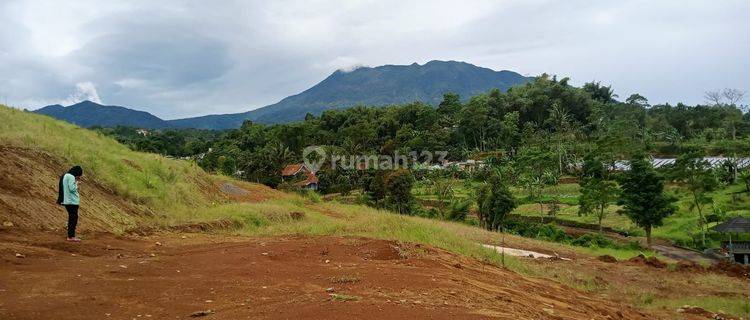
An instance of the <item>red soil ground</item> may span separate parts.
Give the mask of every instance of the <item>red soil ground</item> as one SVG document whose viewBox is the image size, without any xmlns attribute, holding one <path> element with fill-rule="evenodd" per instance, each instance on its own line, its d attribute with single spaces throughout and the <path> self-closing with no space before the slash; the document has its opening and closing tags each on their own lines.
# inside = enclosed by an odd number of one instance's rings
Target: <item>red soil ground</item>
<svg viewBox="0 0 750 320">
<path fill-rule="evenodd" d="M 0 232 L 0 319 L 186 319 L 196 312 L 212 310 L 204 319 L 426 319 L 653 319 L 653 316 L 565 287 L 551 281 L 525 278 L 515 273 L 433 248 L 372 239 L 329 237 L 234 238 L 194 234 L 183 236 L 165 234 L 134 238 L 124 238 L 106 234 L 94 234 L 78 244 L 64 242 L 59 235 L 41 232 L 29 233 L 7 229 Z"/>
</svg>

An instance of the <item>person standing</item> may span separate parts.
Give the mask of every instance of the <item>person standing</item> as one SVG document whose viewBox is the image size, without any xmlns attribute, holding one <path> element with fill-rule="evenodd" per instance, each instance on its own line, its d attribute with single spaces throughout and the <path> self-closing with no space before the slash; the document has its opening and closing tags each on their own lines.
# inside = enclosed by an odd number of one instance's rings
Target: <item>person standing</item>
<svg viewBox="0 0 750 320">
<path fill-rule="evenodd" d="M 80 204 L 80 197 L 78 187 L 78 180 L 83 174 L 83 169 L 77 165 L 73 167 L 60 177 L 59 184 L 59 189 L 57 203 L 64 206 L 68 214 L 67 237 L 67 241 L 74 242 L 80 242 L 81 240 L 76 237 L 76 228 L 78 220 L 78 212 Z"/>
</svg>

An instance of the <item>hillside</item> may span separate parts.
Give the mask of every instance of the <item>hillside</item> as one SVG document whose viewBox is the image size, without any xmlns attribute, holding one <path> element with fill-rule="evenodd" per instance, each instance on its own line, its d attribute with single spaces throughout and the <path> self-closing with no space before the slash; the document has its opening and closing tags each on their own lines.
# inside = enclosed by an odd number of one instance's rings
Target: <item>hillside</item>
<svg viewBox="0 0 750 320">
<path fill-rule="evenodd" d="M 35 114 L 0 106 L 0 142 L 4 156 L 0 158 L 0 232 L 0 283 L 6 284 L 0 298 L 13 304 L 0 303 L 0 317 L 16 319 L 58 319 L 61 307 L 87 319 L 118 318 L 182 318 L 204 313 L 218 319 L 246 318 L 489 319 L 547 318 L 564 319 L 606 319 L 703 318 L 675 313 L 676 308 L 687 303 L 741 314 L 747 291 L 746 281 L 720 274 L 659 269 L 629 261 L 604 262 L 597 259 L 598 248 L 584 249 L 487 231 L 465 224 L 401 215 L 362 206 L 320 201 L 317 197 L 279 192 L 266 187 L 206 173 L 192 163 L 131 150 L 95 132 Z M 79 230 L 84 242 L 75 245 L 64 241 L 64 212 L 54 204 L 57 175 L 73 164 L 81 164 L 86 172 L 81 185 L 83 203 Z M 479 243 L 497 244 L 560 256 L 571 260 L 519 258 L 500 255 L 497 251 L 484 248 Z M 639 252 L 619 252 L 632 257 Z M 644 295 L 653 301 L 643 305 Z M 64 295 L 67 299 L 48 299 Z"/>
<path fill-rule="evenodd" d="M 34 111 L 37 113 L 46 115 L 84 127 L 101 126 L 103 127 L 120 126 L 161 129 L 170 126 L 167 122 L 147 112 L 135 110 L 129 108 L 118 106 L 108 106 L 89 101 L 83 101 L 66 107 L 59 105 L 50 105 Z"/>
<path fill-rule="evenodd" d="M 441 100 L 444 93 L 453 92 L 465 99 L 477 94 L 496 88 L 504 91 L 513 86 L 525 83 L 531 79 L 511 71 L 495 71 L 463 62 L 449 61 L 431 61 L 423 65 L 388 65 L 376 67 L 363 67 L 350 71 L 336 71 L 318 84 L 300 93 L 283 99 L 277 103 L 247 112 L 231 114 L 209 115 L 191 118 L 171 120 L 163 120 L 149 113 L 116 106 L 104 106 L 88 101 L 65 107 L 58 105 L 49 106 L 34 111 L 86 127 L 95 126 L 111 126 L 120 125 L 147 128 L 181 128 L 220 129 L 237 128 L 246 120 L 269 124 L 290 122 L 303 119 L 308 112 L 317 115 L 328 109 L 346 108 L 357 105 L 381 106 L 419 101 L 436 106 Z"/>
</svg>

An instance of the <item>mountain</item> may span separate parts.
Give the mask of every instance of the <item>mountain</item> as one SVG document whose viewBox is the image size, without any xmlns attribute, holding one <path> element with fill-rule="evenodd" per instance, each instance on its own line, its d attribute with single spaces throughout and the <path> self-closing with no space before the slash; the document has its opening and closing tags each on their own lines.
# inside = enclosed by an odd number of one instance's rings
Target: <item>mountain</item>
<svg viewBox="0 0 750 320">
<path fill-rule="evenodd" d="M 525 83 L 532 79 L 511 71 L 496 71 L 463 62 L 451 61 L 431 61 L 423 65 L 416 64 L 406 65 L 387 65 L 373 68 L 361 67 L 349 72 L 338 70 L 318 84 L 303 92 L 286 98 L 277 103 L 244 113 L 215 115 L 169 121 L 179 127 L 218 128 L 235 128 L 240 126 L 245 119 L 261 123 L 281 123 L 304 119 L 307 113 L 318 115 L 324 110 L 350 107 L 358 104 L 371 105 L 387 105 L 420 101 L 436 106 L 442 99 L 443 93 L 454 92 L 465 98 L 496 88 L 504 91 L 513 86 Z"/>
<path fill-rule="evenodd" d="M 167 122 L 147 112 L 135 110 L 119 106 L 107 106 L 86 100 L 70 106 L 65 107 L 60 105 L 50 105 L 34 111 L 35 113 L 47 115 L 62 120 L 84 127 L 99 126 L 108 127 L 121 125 L 125 126 L 145 128 L 156 128 L 154 129 L 166 128 L 170 126 Z"/>
<path fill-rule="evenodd" d="M 98 114 L 102 108 L 95 110 L 81 110 L 82 114 L 71 115 L 73 107 L 49 106 L 36 111 L 85 126 L 98 125 L 105 126 L 118 124 L 152 128 L 172 127 L 179 128 L 222 129 L 237 128 L 246 120 L 269 124 L 302 120 L 308 112 L 317 115 L 326 110 L 344 108 L 360 104 L 371 106 L 381 106 L 419 101 L 434 105 L 440 102 L 444 93 L 453 92 L 465 99 L 494 88 L 504 91 L 513 86 L 525 83 L 532 79 L 511 71 L 496 71 L 463 62 L 451 61 L 431 61 L 423 65 L 416 64 L 406 65 L 387 65 L 376 67 L 362 67 L 349 71 L 338 70 L 316 85 L 300 93 L 283 99 L 277 103 L 243 113 L 212 115 L 166 121 L 144 112 L 130 110 L 122 107 L 104 106 L 110 113 L 106 115 Z M 129 112 L 139 112 L 141 116 L 131 119 Z M 115 109 L 125 113 L 121 116 L 114 114 Z"/>
</svg>

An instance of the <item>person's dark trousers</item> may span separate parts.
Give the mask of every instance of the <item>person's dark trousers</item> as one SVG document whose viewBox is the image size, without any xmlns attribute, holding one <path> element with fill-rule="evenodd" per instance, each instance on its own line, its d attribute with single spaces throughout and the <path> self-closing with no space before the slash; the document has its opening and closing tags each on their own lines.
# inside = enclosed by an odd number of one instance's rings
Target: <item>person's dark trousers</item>
<svg viewBox="0 0 750 320">
<path fill-rule="evenodd" d="M 65 205 L 68 215 L 68 228 L 67 226 L 68 233 L 68 237 L 70 238 L 74 238 L 78 219 L 78 214 L 79 206 L 77 205 Z"/>
</svg>

